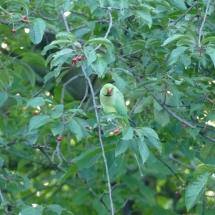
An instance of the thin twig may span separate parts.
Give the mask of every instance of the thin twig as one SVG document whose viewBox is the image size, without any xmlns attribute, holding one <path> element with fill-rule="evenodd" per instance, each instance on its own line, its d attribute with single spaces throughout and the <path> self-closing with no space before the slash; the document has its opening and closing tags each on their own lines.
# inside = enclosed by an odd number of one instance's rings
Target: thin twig
<svg viewBox="0 0 215 215">
<path fill-rule="evenodd" d="M 0 6 L 0 9 L 5 13 L 10 16 L 13 15 L 11 14 L 3 8 Z"/>
<path fill-rule="evenodd" d="M 191 7 L 186 10 L 184 14 L 179 17 L 174 23 L 175 26 L 183 17 L 185 17 L 186 14 L 194 7 L 199 3 L 196 3 L 198 2 L 194 3 Z"/>
<path fill-rule="evenodd" d="M 111 10 L 113 9 L 109 7 L 107 8 L 108 10 L 109 20 L 109 24 L 108 29 L 104 37 L 106 39 L 107 38 L 109 34 L 113 24 Z M 100 48 L 101 46 L 101 44 L 100 44 L 94 49 L 96 50 Z"/>
<path fill-rule="evenodd" d="M 180 161 L 175 158 L 174 158 L 172 154 L 171 155 L 170 153 L 169 158 L 180 165 L 190 169 L 194 169 L 194 170 L 197 168 L 192 165 L 188 165 Z"/>
<path fill-rule="evenodd" d="M 96 103 L 94 90 L 89 77 L 87 75 L 84 66 L 82 66 L 82 71 L 85 77 L 88 82 L 92 96 L 92 101 L 94 106 L 94 110 L 96 118 L 98 125 L 98 132 L 99 140 L 102 151 L 102 155 L 104 163 L 106 175 L 108 187 L 109 196 L 111 212 L 111 215 L 114 215 L 114 209 L 112 195 L 112 191 L 110 179 L 108 166 L 103 143 L 102 138 L 101 132 L 101 128 L 99 116 L 97 109 L 97 105 Z"/>
<path fill-rule="evenodd" d="M 65 89 L 67 85 L 76 79 L 84 75 L 82 74 L 78 74 L 80 75 L 77 75 L 71 78 L 66 82 L 63 84 L 61 96 L 61 104 L 64 104 L 64 101 Z"/>
<path fill-rule="evenodd" d="M 178 180 L 180 183 L 182 187 L 184 187 L 184 183 L 183 182 L 178 176 L 167 163 L 166 163 L 160 158 L 156 156 L 156 158 L 168 168 Z"/>
<path fill-rule="evenodd" d="M 35 97 L 39 95 L 44 89 L 46 86 L 48 82 L 48 80 L 42 87 L 33 97 Z"/>
<path fill-rule="evenodd" d="M 1 190 L 1 189 L 0 190 L 0 198 L 3 204 L 5 201 L 4 197 Z M 4 208 L 5 209 L 6 215 L 11 215 L 11 214 L 8 210 L 8 208 L 6 204 Z"/>
<path fill-rule="evenodd" d="M 202 32 L 206 19 L 209 8 L 209 3 L 210 5 L 211 0 L 208 0 L 206 7 L 205 13 L 203 19 L 202 23 L 199 30 L 198 41 L 198 46 L 200 49 L 201 45 L 201 40 Z"/>
<path fill-rule="evenodd" d="M 79 105 L 77 109 L 80 109 L 83 104 L 83 103 L 87 97 L 88 95 L 88 84 L 86 79 L 86 85 L 85 94 Z M 77 112 L 74 112 L 71 117 L 72 119 L 76 114 Z"/>
<path fill-rule="evenodd" d="M 59 5 L 59 8 L 61 15 L 63 19 L 64 24 L 67 31 L 68 33 L 70 31 L 69 28 L 66 18 L 63 11 L 61 7 Z"/>
</svg>

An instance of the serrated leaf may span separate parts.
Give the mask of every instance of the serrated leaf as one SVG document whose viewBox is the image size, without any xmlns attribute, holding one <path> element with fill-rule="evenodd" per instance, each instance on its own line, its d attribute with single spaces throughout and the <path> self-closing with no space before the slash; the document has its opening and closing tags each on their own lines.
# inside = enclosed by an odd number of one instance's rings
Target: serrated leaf
<svg viewBox="0 0 215 215">
<path fill-rule="evenodd" d="M 78 171 L 78 166 L 75 162 L 74 164 L 72 164 L 66 172 L 66 173 L 63 174 L 59 180 L 58 183 L 59 184 L 63 183 L 65 180 L 73 174 L 76 173 L 77 169 Z"/>
<path fill-rule="evenodd" d="M 207 173 L 205 172 L 213 174 L 215 171 L 215 166 L 209 164 L 205 164 L 200 166 L 199 166 L 195 171 L 193 175 L 193 177 L 197 177 L 202 174 Z"/>
<path fill-rule="evenodd" d="M 169 115 L 165 110 L 161 110 L 159 111 L 156 109 L 154 109 L 154 117 L 156 122 L 157 122 L 163 127 L 165 126 L 170 122 Z"/>
<path fill-rule="evenodd" d="M 105 60 L 102 56 L 103 55 L 97 54 L 97 58 L 95 62 L 91 64 L 92 67 L 98 76 L 99 78 L 103 78 L 104 77 L 107 66 L 107 62 Z"/>
<path fill-rule="evenodd" d="M 152 18 L 149 10 L 147 9 L 143 9 L 145 10 L 137 11 L 136 10 L 137 15 L 143 19 L 149 27 L 150 28 L 151 28 L 152 22 Z"/>
<path fill-rule="evenodd" d="M 50 116 L 46 115 L 39 115 L 32 117 L 29 123 L 29 131 L 32 131 L 30 130 L 38 128 L 48 123 L 50 119 Z"/>
<path fill-rule="evenodd" d="M 211 158 L 214 154 L 215 150 L 215 144 L 213 143 L 208 143 L 206 144 L 205 144 L 203 148 L 200 150 L 200 154 L 203 159 Z"/>
<path fill-rule="evenodd" d="M 30 107 L 29 106 L 36 108 L 38 106 L 42 106 L 45 102 L 44 98 L 42 97 L 36 97 L 34 98 L 33 98 L 27 101 L 27 103 L 26 107 Z"/>
<path fill-rule="evenodd" d="M 127 129 L 124 134 L 122 138 L 122 140 L 129 140 L 133 139 L 133 128 L 131 127 L 129 127 L 124 129 Z"/>
<path fill-rule="evenodd" d="M 0 107 L 3 106 L 3 105 L 6 101 L 8 98 L 8 94 L 6 92 L 2 91 L 0 91 Z"/>
<path fill-rule="evenodd" d="M 89 158 L 98 154 L 101 154 L 102 152 L 101 147 L 96 147 L 89 149 L 73 159 L 72 162 L 76 162 L 83 159 L 88 158 Z M 112 150 L 116 148 L 116 144 L 111 144 L 104 146 L 105 152 L 110 151 L 108 150 Z"/>
<path fill-rule="evenodd" d="M 187 128 L 187 130 L 189 133 L 193 138 L 195 140 L 199 133 L 201 129 L 199 128 L 189 128 L 191 127 Z"/>
<path fill-rule="evenodd" d="M 162 152 L 162 147 L 161 143 L 157 134 L 152 128 L 146 127 L 142 127 L 142 129 L 141 129 L 145 137 L 147 137 L 150 142 L 157 148 L 160 153 Z"/>
<path fill-rule="evenodd" d="M 211 175 L 211 173 L 205 172 L 197 177 L 193 178 L 189 183 L 186 189 L 185 194 L 185 201 L 186 207 L 188 211 L 196 204 L 204 192 L 206 187 L 207 182 L 209 178 Z"/>
<path fill-rule="evenodd" d="M 79 38 L 83 36 L 92 30 L 89 28 L 85 28 L 87 27 L 83 28 L 82 28 L 75 31 L 74 34 L 75 37 Z"/>
<path fill-rule="evenodd" d="M 120 140 L 117 144 L 115 151 L 115 157 L 116 157 L 121 154 L 122 154 L 128 149 L 130 141 L 122 140 Z"/>
<path fill-rule="evenodd" d="M 179 0 L 181 1 L 175 0 L 168 0 L 170 4 L 171 4 L 177 8 L 181 10 L 186 10 L 187 8 L 184 2 L 184 0 Z"/>
<path fill-rule="evenodd" d="M 176 40 L 178 40 L 178 39 L 183 37 L 184 38 L 189 38 L 189 37 L 182 34 L 175 34 L 165 40 L 162 45 L 163 46 L 167 45 L 167 44 Z"/>
<path fill-rule="evenodd" d="M 48 208 L 59 215 L 61 215 L 61 214 L 63 210 L 63 208 L 59 205 L 54 204 L 46 206 Z"/>
<path fill-rule="evenodd" d="M 57 40 L 62 39 L 70 39 L 74 41 L 76 41 L 77 40 L 75 36 L 70 32 L 61 32 L 57 33 L 55 37 L 56 37 Z"/>
<path fill-rule="evenodd" d="M 22 210 L 19 214 L 20 215 L 42 215 L 43 211 L 44 208 L 41 206 L 37 206 L 35 207 L 28 207 Z"/>
<path fill-rule="evenodd" d="M 48 50 L 59 48 L 55 45 L 47 45 L 49 46 L 45 46 L 41 52 L 41 55 L 46 55 L 47 51 L 50 51 Z"/>
<path fill-rule="evenodd" d="M 115 72 L 114 72 L 110 74 L 112 75 L 112 77 L 116 84 L 118 88 L 122 91 L 124 91 L 125 87 L 127 84 L 128 83 Z"/>
<path fill-rule="evenodd" d="M 77 139 L 78 142 L 83 138 L 84 134 L 84 133 L 81 126 L 75 118 L 71 118 L 69 121 L 69 125 L 70 129 L 75 135 Z"/>
<path fill-rule="evenodd" d="M 39 44 L 42 40 L 46 27 L 46 24 L 44 20 L 40 18 L 35 18 L 30 28 L 30 31 L 29 36 L 31 40 L 34 44 Z"/>
<path fill-rule="evenodd" d="M 64 49 L 60 51 L 53 55 L 53 61 L 52 59 L 50 67 L 52 68 L 54 66 L 60 65 L 60 66 L 65 62 L 66 62 L 67 59 L 70 58 L 73 51 L 74 50 L 70 49 L 66 48 L 67 49 Z"/>
<path fill-rule="evenodd" d="M 88 65 L 90 65 L 96 60 L 97 56 L 95 50 L 92 46 L 87 46 L 85 47 L 84 48 L 84 53 L 87 59 L 88 63 Z"/>
<path fill-rule="evenodd" d="M 113 46 L 112 42 L 108 39 L 101 37 L 97 37 L 99 38 L 94 38 L 87 41 L 86 44 L 98 45 L 101 44 L 105 45 L 107 47 L 111 46 L 112 47 Z"/>
<path fill-rule="evenodd" d="M 54 136 L 55 136 L 63 132 L 64 130 L 64 124 L 61 122 L 57 122 L 59 121 L 55 122 L 55 123 L 52 128 L 51 130 L 53 135 Z"/>
<path fill-rule="evenodd" d="M 188 50 L 188 47 L 181 46 L 179 47 L 175 48 L 177 49 L 172 50 L 171 54 L 170 55 L 169 61 L 170 61 L 169 65 L 171 65 L 178 61 L 178 59 L 180 56 L 180 55 L 184 53 L 187 48 Z"/>
<path fill-rule="evenodd" d="M 140 155 L 142 159 L 143 164 L 146 162 L 149 156 L 149 152 L 148 148 L 146 144 L 143 140 L 144 139 L 138 138 L 137 140 L 137 144 L 139 151 Z"/>
<path fill-rule="evenodd" d="M 55 105 L 51 110 L 50 112 L 51 116 L 53 119 L 57 119 L 61 117 L 63 113 L 64 107 L 62 104 L 58 104 L 60 105 Z"/>
<path fill-rule="evenodd" d="M 15 4 L 19 5 L 24 8 L 25 8 L 25 9 L 28 14 L 28 5 L 22 1 L 16 0 L 8 0 L 4 2 L 8 3 Z"/>
<path fill-rule="evenodd" d="M 207 54 L 209 55 L 214 65 L 215 68 L 215 46 L 208 46 L 206 49 Z"/>
</svg>

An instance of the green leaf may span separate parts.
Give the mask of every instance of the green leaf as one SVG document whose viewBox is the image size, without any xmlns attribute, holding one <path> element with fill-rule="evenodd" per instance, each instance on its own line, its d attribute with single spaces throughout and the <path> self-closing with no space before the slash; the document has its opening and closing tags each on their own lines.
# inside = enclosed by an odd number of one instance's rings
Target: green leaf
<svg viewBox="0 0 215 215">
<path fill-rule="evenodd" d="M 187 130 L 189 133 L 193 138 L 195 140 L 201 130 L 200 128 L 189 128 L 191 127 L 187 128 Z"/>
<path fill-rule="evenodd" d="M 4 163 L 4 160 L 1 156 L 0 159 L 0 167 L 1 169 Z"/>
<path fill-rule="evenodd" d="M 32 131 L 30 130 L 38 128 L 48 123 L 50 119 L 50 116 L 46 115 L 39 115 L 32 117 L 29 123 L 29 131 Z"/>
<path fill-rule="evenodd" d="M 94 38 L 87 41 L 86 44 L 97 45 L 102 44 L 106 46 L 108 49 L 108 47 L 112 47 L 113 46 L 112 42 L 108 39 L 101 37 L 97 37 L 99 38 Z"/>
<path fill-rule="evenodd" d="M 64 130 L 64 124 L 61 122 L 57 121 L 57 123 L 56 121 L 51 130 L 53 135 L 54 136 L 55 136 L 63 132 Z"/>
<path fill-rule="evenodd" d="M 175 34 L 165 40 L 162 45 L 163 46 L 167 45 L 169 43 L 182 38 L 188 39 L 187 38 L 189 39 L 189 37 L 182 34 Z"/>
<path fill-rule="evenodd" d="M 152 18 L 149 10 L 145 8 L 145 9 L 140 10 L 142 11 L 136 11 L 136 14 L 143 19 L 144 23 L 145 21 L 146 23 L 149 27 L 150 28 L 151 28 L 152 22 Z"/>
<path fill-rule="evenodd" d="M 41 106 L 45 103 L 45 99 L 41 97 L 36 97 L 34 98 L 33 98 L 27 101 L 27 103 L 26 107 L 29 107 L 30 106 L 35 108 L 39 106 Z"/>
<path fill-rule="evenodd" d="M 169 115 L 165 110 L 162 110 L 158 111 L 158 110 L 154 108 L 154 117 L 156 122 L 157 122 L 163 127 L 165 126 L 170 122 Z"/>
<path fill-rule="evenodd" d="M 102 55 L 98 54 L 97 53 L 97 58 L 95 62 L 91 64 L 92 67 L 98 76 L 99 78 L 103 78 L 104 77 L 107 66 L 107 62 L 105 60 Z"/>
<path fill-rule="evenodd" d="M 169 65 L 171 65 L 178 61 L 178 59 L 181 55 L 182 54 L 184 53 L 187 48 L 188 50 L 188 47 L 181 46 L 173 50 L 172 51 L 170 55 L 169 61 L 170 61 Z"/>
<path fill-rule="evenodd" d="M 209 178 L 211 175 L 211 173 L 205 172 L 197 177 L 193 178 L 189 183 L 186 189 L 185 194 L 185 203 L 188 211 L 196 204 L 204 192 L 206 187 L 207 182 Z"/>
<path fill-rule="evenodd" d="M 90 65 L 96 60 L 97 56 L 95 50 L 92 46 L 88 46 L 84 47 L 84 52 L 88 62 L 88 65 Z"/>
<path fill-rule="evenodd" d="M 209 45 L 211 46 L 207 46 L 206 51 L 206 52 L 210 57 L 214 65 L 215 68 L 215 46 Z"/>
<path fill-rule="evenodd" d="M 149 152 L 148 148 L 146 144 L 141 138 L 137 138 L 137 144 L 139 151 L 140 155 L 142 159 L 143 164 L 146 162 L 149 156 Z"/>
<path fill-rule="evenodd" d="M 145 136 L 146 136 L 151 143 L 157 148 L 160 153 L 162 152 L 162 147 L 161 143 L 157 134 L 152 128 L 146 127 L 142 127 L 142 129 L 141 129 L 144 135 Z"/>
<path fill-rule="evenodd" d="M 63 174 L 60 178 L 58 182 L 58 184 L 60 184 L 64 182 L 67 178 L 76 173 L 78 169 L 78 165 L 75 163 L 73 164 L 72 164 L 66 172 L 66 173 Z"/>
<path fill-rule="evenodd" d="M 214 154 L 215 150 L 215 144 L 213 143 L 207 143 L 207 145 L 206 143 L 202 149 L 201 147 L 200 154 L 203 159 L 211 158 Z"/>
<path fill-rule="evenodd" d="M 6 101 L 8 98 L 8 94 L 6 92 L 2 91 L 0 91 L 0 107 L 3 106 L 3 105 Z"/>
<path fill-rule="evenodd" d="M 184 0 L 179 0 L 181 1 L 175 0 L 168 0 L 168 2 L 177 8 L 181 10 L 186 10 L 187 8 L 184 2 Z"/>
<path fill-rule="evenodd" d="M 72 160 L 72 162 L 76 162 L 83 159 L 88 158 L 89 158 L 98 154 L 101 154 L 102 152 L 101 147 L 96 147 L 89 149 L 86 151 L 85 151 L 80 155 L 76 157 Z M 105 152 L 112 150 L 114 150 L 116 148 L 116 144 L 110 144 L 105 146 L 104 145 Z"/>
<path fill-rule="evenodd" d="M 133 128 L 131 127 L 129 127 L 124 129 L 128 129 L 124 132 L 122 139 L 123 140 L 129 140 L 133 139 Z"/>
<path fill-rule="evenodd" d="M 15 4 L 19 5 L 24 8 L 25 8 L 26 12 L 28 12 L 28 6 L 25 2 L 17 0 L 8 0 L 4 2 L 6 3 Z"/>
<path fill-rule="evenodd" d="M 92 30 L 89 28 L 85 28 L 87 27 L 83 28 L 82 28 L 75 31 L 74 34 L 75 37 L 79 38 L 83 36 Z"/>
<path fill-rule="evenodd" d="M 65 62 L 66 62 L 67 59 L 70 58 L 73 51 L 74 50 L 70 49 L 66 48 L 67 49 L 64 49 L 60 51 L 53 55 L 53 61 L 52 59 L 50 67 L 52 68 L 54 66 L 58 66 L 56 65 L 63 64 Z"/>
<path fill-rule="evenodd" d="M 209 173 L 213 174 L 215 171 L 215 166 L 209 164 L 206 164 L 199 166 L 195 171 L 193 175 L 194 178 L 199 176 L 200 175 L 201 175 L 205 173 Z"/>
<path fill-rule="evenodd" d="M 144 100 L 140 101 L 140 102 L 135 109 L 134 113 L 141 113 L 148 107 L 152 104 L 153 100 L 152 96 L 147 96 L 149 97 L 144 98 Z"/>
<path fill-rule="evenodd" d="M 40 18 L 35 18 L 30 28 L 30 32 L 29 34 L 31 41 L 35 44 L 39 44 L 42 40 L 46 27 L 46 24 L 44 20 Z"/>
<path fill-rule="evenodd" d="M 117 144 L 115 151 L 115 157 L 117 157 L 117 156 L 122 154 L 128 149 L 130 141 L 126 140 L 120 140 Z"/>
<path fill-rule="evenodd" d="M 57 33 L 55 37 L 56 37 L 57 40 L 64 39 L 69 39 L 75 41 L 77 40 L 75 36 L 70 32 L 60 32 L 58 33 Z"/>
<path fill-rule="evenodd" d="M 22 210 L 19 214 L 20 215 L 42 215 L 43 211 L 44 208 L 41 206 L 37 206 L 35 207 L 28 207 Z"/>
<path fill-rule="evenodd" d="M 122 91 L 124 91 L 125 87 L 126 87 L 127 83 L 124 79 L 119 76 L 116 72 L 112 72 L 111 75 L 112 73 L 112 77 L 114 81 L 115 81 L 118 88 Z"/>
<path fill-rule="evenodd" d="M 81 126 L 77 120 L 74 118 L 76 117 L 72 118 L 69 120 L 69 124 L 70 130 L 74 133 L 76 137 L 78 142 L 83 138 L 84 134 Z"/>
<path fill-rule="evenodd" d="M 59 215 L 61 215 L 61 214 L 63 210 L 63 208 L 59 205 L 54 204 L 50 205 L 46 206 L 46 207 Z"/>
<path fill-rule="evenodd" d="M 52 109 L 50 113 L 52 118 L 55 119 L 57 119 L 61 117 L 63 113 L 64 107 L 62 104 L 58 104 L 60 105 L 55 105 Z"/>
</svg>

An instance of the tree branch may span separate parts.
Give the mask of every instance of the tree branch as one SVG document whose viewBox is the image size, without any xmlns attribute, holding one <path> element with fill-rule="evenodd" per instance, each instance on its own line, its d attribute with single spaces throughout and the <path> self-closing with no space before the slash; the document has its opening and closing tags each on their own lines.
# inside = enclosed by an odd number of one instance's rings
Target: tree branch
<svg viewBox="0 0 215 215">
<path fill-rule="evenodd" d="M 109 171 L 106 157 L 103 143 L 102 139 L 101 128 L 100 121 L 97 109 L 97 105 L 96 103 L 94 90 L 89 77 L 87 75 L 84 66 L 82 66 L 82 71 L 89 85 L 92 96 L 93 106 L 94 104 L 94 110 L 96 118 L 98 125 L 98 132 L 99 140 L 102 151 L 102 155 L 104 163 L 106 175 L 108 187 L 109 199 L 110 201 L 111 215 L 114 215 L 114 209 L 112 195 L 112 190 L 110 180 Z"/>
<path fill-rule="evenodd" d="M 206 19 L 209 8 L 209 3 L 210 5 L 211 0 L 208 0 L 206 7 L 205 13 L 203 19 L 202 23 L 199 30 L 198 42 L 198 46 L 200 49 L 201 45 L 201 40 L 202 32 Z"/>
</svg>

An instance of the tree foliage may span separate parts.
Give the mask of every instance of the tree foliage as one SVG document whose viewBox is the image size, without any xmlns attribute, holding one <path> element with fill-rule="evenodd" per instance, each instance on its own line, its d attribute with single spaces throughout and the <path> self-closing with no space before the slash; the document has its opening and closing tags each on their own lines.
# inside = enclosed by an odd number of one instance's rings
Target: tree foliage
<svg viewBox="0 0 215 215">
<path fill-rule="evenodd" d="M 215 201 L 214 175 L 215 125 L 214 73 L 215 61 L 214 17 L 214 1 L 174 0 L 131 0 L 113 1 L 103 0 L 57 0 L 53 1 L 23 0 L 2 0 L 0 8 L 0 31 L 1 35 L 0 62 L 0 168 L 0 214 L 38 215 L 95 214 L 148 214 L 153 215 L 200 214 L 209 215 L 214 214 Z M 117 121 L 123 117 L 114 113 L 104 114 L 100 106 L 98 97 L 101 87 L 109 81 L 117 86 L 124 95 L 129 117 L 133 122 L 129 127 L 123 128 Z"/>
</svg>

